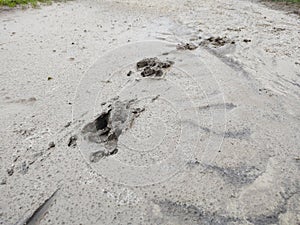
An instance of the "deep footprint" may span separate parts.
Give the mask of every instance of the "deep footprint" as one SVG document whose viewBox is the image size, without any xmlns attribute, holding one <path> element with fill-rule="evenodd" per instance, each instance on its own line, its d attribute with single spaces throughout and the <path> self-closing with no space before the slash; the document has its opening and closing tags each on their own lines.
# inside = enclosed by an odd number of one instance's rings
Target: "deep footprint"
<svg viewBox="0 0 300 225">
<path fill-rule="evenodd" d="M 99 144 L 100 150 L 91 153 L 89 158 L 90 162 L 95 163 L 106 157 L 117 154 L 118 152 L 118 139 L 121 134 L 127 129 L 131 128 L 134 119 L 138 117 L 140 113 L 144 111 L 144 109 L 131 107 L 135 100 L 124 101 L 124 102 L 117 100 L 114 102 L 92 122 L 87 124 L 82 130 L 83 135 L 85 140 L 95 143 Z"/>
</svg>

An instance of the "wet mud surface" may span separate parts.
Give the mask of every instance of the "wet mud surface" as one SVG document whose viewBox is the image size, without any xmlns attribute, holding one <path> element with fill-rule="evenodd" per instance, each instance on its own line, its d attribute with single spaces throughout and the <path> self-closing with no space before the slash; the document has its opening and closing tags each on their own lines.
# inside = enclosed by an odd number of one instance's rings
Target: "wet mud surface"
<svg viewBox="0 0 300 225">
<path fill-rule="evenodd" d="M 90 162 L 94 163 L 99 161 L 102 158 L 113 155 L 118 153 L 118 139 L 121 134 L 132 126 L 134 119 L 138 117 L 145 109 L 138 108 L 134 108 L 130 105 L 136 100 L 130 100 L 126 102 L 122 102 L 117 100 L 109 104 L 105 112 L 102 112 L 93 122 L 89 123 L 82 128 L 82 133 L 88 141 L 96 143 L 102 146 L 98 148 L 104 148 L 101 150 L 91 153 L 90 158 Z"/>
<path fill-rule="evenodd" d="M 57 3 L 37 9 L 17 10 L 5 10 L 0 12 L 0 57 L 2 64 L 0 68 L 0 194 L 0 224 L 200 224 L 251 224 L 255 225 L 274 224 L 300 224 L 300 203 L 299 112 L 299 18 L 292 11 L 299 9 L 290 8 L 286 11 L 276 11 L 254 1 L 157 1 L 99 1 L 89 0 Z M 80 89 L 91 71 L 95 71 L 88 85 Z M 162 43 L 156 50 L 149 40 Z M 77 114 L 77 97 L 83 101 Z M 129 45 L 126 51 L 110 53 Z M 106 55 L 102 64 L 97 64 L 99 58 Z M 141 43 L 142 48 L 135 48 L 134 43 Z M 139 184 L 139 180 L 146 180 L 145 184 Z M 124 184 L 123 180 L 132 182 Z"/>
</svg>

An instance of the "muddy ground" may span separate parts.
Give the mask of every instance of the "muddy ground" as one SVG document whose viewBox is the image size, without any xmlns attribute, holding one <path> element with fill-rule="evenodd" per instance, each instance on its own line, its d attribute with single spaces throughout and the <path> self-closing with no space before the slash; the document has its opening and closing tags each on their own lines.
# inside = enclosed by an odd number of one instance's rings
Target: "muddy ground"
<svg viewBox="0 0 300 225">
<path fill-rule="evenodd" d="M 44 6 L 38 9 L 14 9 L 0 11 L 0 144 L 0 224 L 258 224 L 300 224 L 300 152 L 300 89 L 300 21 L 298 15 L 268 7 L 256 1 L 229 0 L 183 1 L 176 0 L 152 1 L 78 0 Z"/>
</svg>

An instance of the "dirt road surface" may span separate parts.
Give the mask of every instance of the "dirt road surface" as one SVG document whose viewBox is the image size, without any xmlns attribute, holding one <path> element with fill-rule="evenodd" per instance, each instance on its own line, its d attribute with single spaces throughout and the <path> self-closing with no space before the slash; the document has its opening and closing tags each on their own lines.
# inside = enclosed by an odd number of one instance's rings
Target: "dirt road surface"
<svg viewBox="0 0 300 225">
<path fill-rule="evenodd" d="M 230 0 L 226 1 L 216 0 L 151 0 L 110 0 L 78 0 L 42 6 L 38 8 L 1 10 L 0 15 L 0 193 L 0 224 L 215 224 L 300 224 L 300 48 L 300 21 L 298 15 L 269 8 L 255 1 Z"/>
</svg>

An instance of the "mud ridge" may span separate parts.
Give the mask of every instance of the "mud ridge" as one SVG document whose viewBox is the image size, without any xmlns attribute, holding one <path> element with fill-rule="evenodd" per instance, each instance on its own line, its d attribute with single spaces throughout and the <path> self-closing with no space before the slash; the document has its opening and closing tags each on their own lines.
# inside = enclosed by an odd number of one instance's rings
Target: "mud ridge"
<svg viewBox="0 0 300 225">
<path fill-rule="evenodd" d="M 237 62 L 231 58 L 224 55 L 217 51 L 217 49 L 209 47 L 208 45 L 202 45 L 207 51 L 217 57 L 224 63 L 235 71 L 239 74 L 240 74 L 248 81 L 247 83 L 252 89 L 257 90 L 258 85 L 259 87 L 258 81 L 255 80 L 250 74 L 250 73 L 245 70 L 243 65 Z"/>
</svg>

